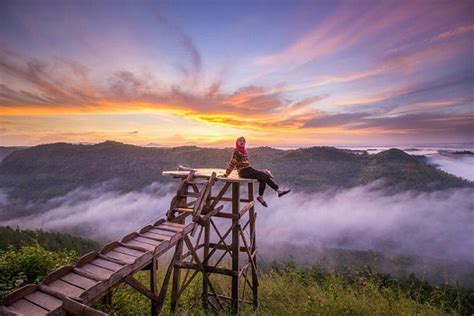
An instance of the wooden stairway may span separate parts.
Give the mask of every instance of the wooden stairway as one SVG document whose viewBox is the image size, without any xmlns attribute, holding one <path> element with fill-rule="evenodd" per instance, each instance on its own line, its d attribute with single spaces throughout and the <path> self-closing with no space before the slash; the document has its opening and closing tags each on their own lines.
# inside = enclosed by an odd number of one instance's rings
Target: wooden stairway
<svg viewBox="0 0 474 316">
<path fill-rule="evenodd" d="M 0 309 L 0 315 L 63 315 L 67 314 L 80 315 L 107 315 L 101 311 L 91 308 L 90 305 L 104 297 L 116 286 L 122 282 L 126 282 L 137 290 L 151 299 L 158 314 L 161 309 L 166 294 L 167 286 L 164 281 L 159 296 L 154 289 L 149 290 L 133 278 L 133 274 L 148 267 L 151 273 L 156 273 L 156 259 L 185 239 L 189 233 L 193 235 L 200 223 L 205 222 L 208 217 L 219 212 L 219 208 L 211 210 L 205 206 L 216 177 L 214 172 L 209 180 L 194 178 L 194 171 L 190 171 L 188 176 L 181 183 L 176 194 L 171 203 L 166 219 L 159 219 L 134 232 L 128 234 L 119 241 L 110 242 L 101 249 L 82 256 L 74 266 L 64 266 L 46 276 L 41 284 L 33 284 L 27 285 L 13 292 L 6 297 Z M 191 215 L 193 219 L 191 223 L 184 225 L 184 218 Z M 188 192 L 188 188 L 192 188 L 192 192 Z"/>
</svg>

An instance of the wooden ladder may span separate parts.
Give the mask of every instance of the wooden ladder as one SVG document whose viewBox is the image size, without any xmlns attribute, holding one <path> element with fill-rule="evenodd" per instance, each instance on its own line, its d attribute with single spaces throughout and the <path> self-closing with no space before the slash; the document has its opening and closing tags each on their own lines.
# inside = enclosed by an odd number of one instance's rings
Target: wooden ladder
<svg viewBox="0 0 474 316">
<path fill-rule="evenodd" d="M 216 180 L 216 173 L 212 172 L 211 176 L 208 180 L 201 178 L 195 176 L 195 170 L 189 170 L 189 173 L 187 177 L 183 179 L 177 191 L 170 204 L 170 207 L 167 213 L 167 220 L 173 222 L 182 222 L 186 216 L 192 215 L 192 221 L 196 224 L 190 235 L 193 237 L 199 225 L 203 225 L 209 217 L 219 212 L 224 207 L 222 206 L 212 209 L 209 208 L 208 199 L 211 193 L 212 187 Z"/>
</svg>

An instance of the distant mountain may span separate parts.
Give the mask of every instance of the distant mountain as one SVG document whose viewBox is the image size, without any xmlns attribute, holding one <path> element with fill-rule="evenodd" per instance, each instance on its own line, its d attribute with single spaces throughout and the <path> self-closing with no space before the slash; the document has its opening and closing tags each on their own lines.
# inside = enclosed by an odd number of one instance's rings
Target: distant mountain
<svg viewBox="0 0 474 316">
<path fill-rule="evenodd" d="M 121 179 L 116 184 L 117 189 L 127 191 L 141 188 L 155 181 L 168 182 L 173 180 L 160 174 L 165 170 L 174 170 L 180 163 L 196 167 L 208 167 L 225 168 L 231 156 L 231 148 L 222 149 L 191 146 L 168 148 L 155 148 L 134 146 L 111 141 L 93 145 L 58 143 L 37 146 L 12 152 L 0 163 L 0 188 L 9 188 L 11 199 L 45 200 L 68 192 L 82 185 L 87 186 L 114 179 Z M 385 183 L 383 189 L 397 191 L 413 189 L 427 191 L 457 187 L 474 187 L 473 183 L 443 172 L 398 149 L 391 149 L 372 155 L 328 147 L 314 147 L 289 150 L 281 150 L 268 147 L 249 148 L 250 159 L 254 167 L 271 169 L 277 180 L 296 189 L 307 191 L 318 191 L 334 188 L 346 188 L 365 184 L 383 178 Z"/>
</svg>

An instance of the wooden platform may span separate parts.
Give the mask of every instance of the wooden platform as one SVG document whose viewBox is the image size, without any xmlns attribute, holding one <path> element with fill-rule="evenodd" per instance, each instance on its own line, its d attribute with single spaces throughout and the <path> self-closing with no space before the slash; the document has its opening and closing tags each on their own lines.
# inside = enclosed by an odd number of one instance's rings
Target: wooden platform
<svg viewBox="0 0 474 316">
<path fill-rule="evenodd" d="M 236 170 L 232 171 L 228 177 L 224 177 L 221 175 L 225 174 L 225 169 L 211 168 L 192 168 L 195 172 L 194 176 L 197 178 L 204 178 L 209 179 L 214 171 L 217 175 L 216 180 L 218 181 L 227 182 L 250 183 L 254 183 L 258 181 L 254 179 L 240 178 Z M 162 175 L 167 175 L 172 176 L 178 178 L 183 178 L 187 177 L 190 171 L 188 170 L 178 170 L 174 171 L 164 171 Z"/>
</svg>

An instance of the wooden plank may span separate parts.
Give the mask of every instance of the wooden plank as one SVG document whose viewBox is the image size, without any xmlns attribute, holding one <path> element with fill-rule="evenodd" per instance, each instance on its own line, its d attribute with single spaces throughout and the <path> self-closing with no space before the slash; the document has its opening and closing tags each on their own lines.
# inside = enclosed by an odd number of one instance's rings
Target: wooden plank
<svg viewBox="0 0 474 316">
<path fill-rule="evenodd" d="M 165 230 L 157 228 L 153 228 L 148 231 L 149 232 L 161 235 L 169 236 L 171 237 L 175 235 L 175 232 L 173 231 Z"/>
<path fill-rule="evenodd" d="M 159 234 L 151 232 L 144 232 L 146 233 L 142 233 L 142 235 L 148 237 L 158 239 L 161 241 L 168 240 L 172 239 L 171 238 L 170 236 L 166 235 Z"/>
<path fill-rule="evenodd" d="M 28 284 L 14 291 L 8 295 L 4 298 L 3 303 L 4 305 L 8 305 L 37 290 L 38 286 L 34 284 Z"/>
<path fill-rule="evenodd" d="M 75 273 L 69 273 L 61 278 L 61 280 L 63 280 L 69 283 L 73 284 L 86 290 L 92 287 L 98 283 L 98 282 L 95 281 Z"/>
<path fill-rule="evenodd" d="M 15 312 L 20 313 L 26 315 L 46 315 L 49 311 L 36 305 L 24 299 L 21 299 L 16 301 L 7 307 Z"/>
<path fill-rule="evenodd" d="M 98 282 L 100 282 L 105 280 L 107 280 L 91 273 L 80 268 L 75 267 L 73 270 L 75 273 L 89 279 L 94 280 Z"/>
<path fill-rule="evenodd" d="M 84 290 L 81 288 L 74 286 L 59 279 L 47 284 L 47 286 L 58 292 L 62 293 L 67 296 L 72 297 L 79 297 L 82 293 Z"/>
<path fill-rule="evenodd" d="M 83 256 L 77 261 L 76 266 L 81 266 L 91 261 L 97 257 L 98 253 L 97 251 L 93 251 Z"/>
<path fill-rule="evenodd" d="M 96 275 L 102 278 L 108 279 L 113 273 L 114 272 L 88 263 L 83 266 L 79 267 L 82 269 L 86 271 Z"/>
<path fill-rule="evenodd" d="M 173 226 L 168 226 L 161 224 L 160 225 L 155 227 L 155 229 L 164 230 L 173 232 L 178 233 L 182 231 L 182 229 L 181 228 L 171 227 Z"/>
<path fill-rule="evenodd" d="M 63 308 L 67 313 L 69 315 L 75 315 L 94 316 L 104 316 L 109 315 L 101 311 L 94 309 L 91 307 L 73 300 L 66 298 L 63 303 Z"/>
<path fill-rule="evenodd" d="M 120 270 L 123 266 L 110 261 L 109 261 L 102 259 L 98 258 L 94 260 L 90 263 L 95 265 L 112 271 L 116 271 Z"/>
<path fill-rule="evenodd" d="M 42 283 L 47 284 L 55 280 L 60 278 L 65 275 L 71 272 L 73 268 L 73 266 L 63 266 L 54 271 L 50 273 L 43 279 Z"/>
<path fill-rule="evenodd" d="M 120 242 L 120 246 L 131 249 L 139 251 L 145 253 L 149 252 L 151 250 L 146 249 L 146 248 L 134 245 L 126 244 L 127 243 Z"/>
<path fill-rule="evenodd" d="M 44 293 L 40 291 L 36 291 L 24 297 L 24 299 L 29 301 L 35 304 L 40 306 L 45 309 L 49 311 L 55 310 L 61 306 L 63 302 L 59 299 L 50 295 Z"/>
<path fill-rule="evenodd" d="M 130 264 L 133 264 L 136 259 L 136 257 L 119 252 L 113 250 L 103 254 L 105 255 L 112 258 L 126 262 Z"/>
<path fill-rule="evenodd" d="M 160 225 L 165 225 L 174 227 L 183 229 L 186 225 L 178 223 L 175 223 L 167 221 L 165 222 L 164 222 Z"/>
<path fill-rule="evenodd" d="M 153 250 L 157 247 L 156 246 L 146 243 L 140 242 L 136 240 L 130 240 L 123 244 L 128 245 L 130 245 L 140 247 L 146 249 L 150 251 L 155 251 Z"/>
<path fill-rule="evenodd" d="M 121 246 L 119 246 L 114 249 L 114 250 L 118 252 L 126 254 L 135 257 L 139 257 L 146 253 L 145 252 L 141 252 L 137 250 L 132 249 Z"/>
<path fill-rule="evenodd" d="M 138 236 L 131 240 L 134 241 L 138 241 L 144 243 L 149 244 L 156 247 L 157 246 L 160 244 L 160 241 L 153 239 L 140 236 Z"/>
</svg>

